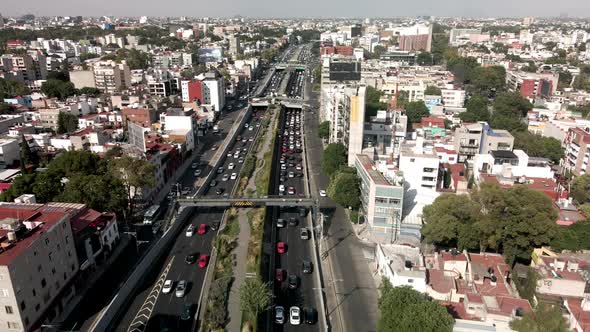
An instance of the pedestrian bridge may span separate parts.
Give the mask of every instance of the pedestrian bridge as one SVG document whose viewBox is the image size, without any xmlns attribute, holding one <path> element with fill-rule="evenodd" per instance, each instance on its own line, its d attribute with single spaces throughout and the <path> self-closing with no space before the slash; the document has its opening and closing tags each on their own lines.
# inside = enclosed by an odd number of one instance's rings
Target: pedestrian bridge
<svg viewBox="0 0 590 332">
<path fill-rule="evenodd" d="M 268 206 L 291 207 L 289 206 L 302 207 L 311 207 L 319 203 L 315 199 L 311 198 L 283 197 L 285 196 L 272 196 L 274 197 L 254 198 L 206 198 L 202 197 L 188 198 L 180 198 L 176 200 L 180 206 L 203 207 L 247 207 Z"/>
</svg>

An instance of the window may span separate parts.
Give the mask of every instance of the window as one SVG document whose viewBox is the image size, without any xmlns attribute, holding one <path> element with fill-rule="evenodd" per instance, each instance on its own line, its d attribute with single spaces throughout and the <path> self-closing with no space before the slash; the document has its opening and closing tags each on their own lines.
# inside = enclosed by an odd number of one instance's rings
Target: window
<svg viewBox="0 0 590 332">
<path fill-rule="evenodd" d="M 7 314 L 13 314 L 13 310 L 11 306 L 5 306 L 5 310 Z"/>
<path fill-rule="evenodd" d="M 20 327 L 18 322 L 9 322 L 11 321 L 7 322 L 7 325 L 9 329 L 19 329 Z"/>
<path fill-rule="evenodd" d="M 45 278 L 44 277 L 41 281 L 41 285 L 43 289 L 45 287 L 47 283 Z"/>
<path fill-rule="evenodd" d="M 415 281 L 412 279 L 408 279 L 408 283 L 412 283 Z"/>
</svg>

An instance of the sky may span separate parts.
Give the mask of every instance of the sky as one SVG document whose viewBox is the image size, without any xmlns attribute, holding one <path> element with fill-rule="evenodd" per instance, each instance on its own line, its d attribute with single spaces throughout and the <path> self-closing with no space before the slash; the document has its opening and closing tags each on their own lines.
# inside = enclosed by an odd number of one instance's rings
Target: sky
<svg viewBox="0 0 590 332">
<path fill-rule="evenodd" d="M 480 17 L 513 17 L 534 16 L 555 17 L 566 13 L 571 17 L 590 16 L 590 0 L 494 0 L 422 0 L 418 1 L 396 0 L 242 0 L 168 0 L 164 1 L 142 0 L 29 0 L 22 1 L 8 0 L 0 0 L 0 14 L 6 16 L 30 13 L 39 16 L 73 16 L 77 15 L 88 16 L 177 16 L 200 17 L 231 17 L 237 15 L 249 17 L 380 17 L 413 16 L 422 15 Z"/>
</svg>

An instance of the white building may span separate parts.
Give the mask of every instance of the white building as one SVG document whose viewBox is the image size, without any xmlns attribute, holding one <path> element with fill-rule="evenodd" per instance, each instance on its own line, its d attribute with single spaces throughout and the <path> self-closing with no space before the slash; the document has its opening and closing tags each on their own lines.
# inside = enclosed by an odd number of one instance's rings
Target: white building
<svg viewBox="0 0 590 332">
<path fill-rule="evenodd" d="M 387 278 L 391 283 L 393 287 L 408 286 L 421 293 L 426 293 L 427 287 L 426 272 L 422 262 L 422 258 L 419 248 L 402 245 L 385 245 L 377 244 L 375 258 L 378 271 L 381 276 Z"/>
<path fill-rule="evenodd" d="M 198 79 L 201 80 L 201 89 L 203 102 L 202 105 L 209 105 L 213 106 L 214 110 L 217 112 L 221 111 L 225 105 L 225 84 L 224 80 L 222 76 L 216 73 L 206 73 L 208 74 L 198 76 Z"/>
<path fill-rule="evenodd" d="M 0 139 L 0 165 L 9 166 L 13 165 L 14 162 L 21 159 L 20 154 L 19 142 L 15 139 Z"/>
<path fill-rule="evenodd" d="M 95 87 L 104 92 L 114 94 L 118 89 L 127 88 L 131 86 L 130 67 L 126 64 L 126 60 L 119 63 L 111 60 L 93 62 L 93 69 L 95 81 Z"/>
<path fill-rule="evenodd" d="M 487 174 L 500 176 L 514 183 L 514 180 L 523 177 L 550 179 L 554 179 L 554 173 L 551 168 L 549 160 L 545 158 L 541 158 L 529 157 L 524 151 L 516 149 L 512 151 L 491 151 L 487 154 L 479 154 L 475 156 L 473 170 L 475 180 L 479 179 L 482 173 Z"/>
<path fill-rule="evenodd" d="M 443 89 L 441 89 L 442 98 L 443 104 L 447 107 L 460 108 L 464 106 L 466 95 L 465 90 Z"/>
</svg>

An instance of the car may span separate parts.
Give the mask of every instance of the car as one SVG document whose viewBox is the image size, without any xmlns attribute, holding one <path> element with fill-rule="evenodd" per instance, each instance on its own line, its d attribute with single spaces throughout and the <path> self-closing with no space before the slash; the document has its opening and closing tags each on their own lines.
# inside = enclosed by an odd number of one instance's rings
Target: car
<svg viewBox="0 0 590 332">
<path fill-rule="evenodd" d="M 209 259 L 209 255 L 205 254 L 201 254 L 198 261 L 198 266 L 201 268 L 203 268 L 207 266 Z"/>
<path fill-rule="evenodd" d="M 251 125 L 248 129 L 249 131 L 253 131 L 254 127 L 252 126 Z"/>
<path fill-rule="evenodd" d="M 236 174 L 235 172 L 231 174 L 230 178 L 231 180 L 235 180 L 237 177 L 237 172 Z"/>
<path fill-rule="evenodd" d="M 275 309 L 275 323 L 280 324 L 284 324 L 285 320 L 285 312 L 284 307 L 280 306 L 276 306 Z"/>
<path fill-rule="evenodd" d="M 241 156 L 238 160 L 238 163 L 242 164 L 244 162 L 244 158 L 242 157 Z"/>
<path fill-rule="evenodd" d="M 326 197 L 327 195 L 326 190 L 322 190 L 324 189 L 320 190 L 319 191 L 319 195 L 322 197 Z"/>
<path fill-rule="evenodd" d="M 228 194 L 227 192 L 223 194 L 223 198 L 227 199 L 228 197 L 229 199 L 229 192 Z"/>
<path fill-rule="evenodd" d="M 297 164 L 296 166 L 296 170 L 301 171 L 302 169 L 302 168 L 301 164 Z"/>
<path fill-rule="evenodd" d="M 279 184 L 279 192 L 281 193 L 285 191 L 285 187 L 282 183 L 280 186 Z"/>
<path fill-rule="evenodd" d="M 209 185 L 211 186 L 209 187 L 215 187 L 217 184 L 217 179 L 216 181 L 215 179 L 211 181 Z"/>
<path fill-rule="evenodd" d="M 192 163 L 192 168 L 195 169 L 199 166 L 198 165 L 197 163 Z"/>
<path fill-rule="evenodd" d="M 194 176 L 197 177 L 201 175 L 202 171 L 199 169 L 198 169 L 194 171 Z"/>
<path fill-rule="evenodd" d="M 224 189 L 222 188 L 217 188 L 216 193 L 218 195 L 222 195 L 224 193 Z"/>
<path fill-rule="evenodd" d="M 286 170 L 287 166 L 285 164 L 281 164 L 281 170 Z"/>
<path fill-rule="evenodd" d="M 303 260 L 302 265 L 302 272 L 305 274 L 311 274 L 313 271 L 313 266 L 311 262 L 312 261 L 307 260 Z"/>
<path fill-rule="evenodd" d="M 298 211 L 299 217 L 303 217 L 302 218 L 306 216 L 307 214 L 307 209 L 303 207 L 299 208 Z"/>
<path fill-rule="evenodd" d="M 280 182 L 285 182 L 286 178 L 283 176 L 282 176 L 279 178 Z"/>
<path fill-rule="evenodd" d="M 277 252 L 280 254 L 282 254 L 286 252 L 286 244 L 283 242 L 278 242 L 277 245 Z"/>
<path fill-rule="evenodd" d="M 277 220 L 277 226 L 278 228 L 282 228 L 285 227 L 285 220 L 280 218 L 278 219 Z"/>
<path fill-rule="evenodd" d="M 224 182 L 229 180 L 229 174 L 224 174 L 222 177 L 222 181 L 224 181 Z"/>
<path fill-rule="evenodd" d="M 280 164 L 284 164 L 286 162 L 285 159 L 280 159 Z"/>
<path fill-rule="evenodd" d="M 295 175 L 295 173 L 291 171 L 288 173 L 288 177 L 291 178 L 293 178 Z"/>
<path fill-rule="evenodd" d="M 217 170 L 218 175 L 219 174 L 222 174 L 224 172 L 224 168 L 223 167 L 219 167 Z"/>
<path fill-rule="evenodd" d="M 292 306 L 290 309 L 290 324 L 293 325 L 300 325 L 301 321 L 301 315 L 299 307 L 295 306 Z"/>
<path fill-rule="evenodd" d="M 227 157 L 231 157 L 233 154 L 234 153 L 230 150 L 229 150 L 226 156 Z"/>
<path fill-rule="evenodd" d="M 288 285 L 289 289 L 294 289 L 298 288 L 299 284 L 299 279 L 297 275 L 293 274 L 292 274 L 288 276 Z"/>
<path fill-rule="evenodd" d="M 281 282 L 284 281 L 284 270 L 282 269 L 276 269 L 275 274 L 275 278 L 277 282 Z"/>
<path fill-rule="evenodd" d="M 303 314 L 304 320 L 306 324 L 313 325 L 317 322 L 318 314 L 316 309 L 310 307 L 307 307 L 303 308 Z"/>
<path fill-rule="evenodd" d="M 180 280 L 176 288 L 175 295 L 176 297 L 180 298 L 184 297 L 186 291 L 187 285 L 187 281 L 183 280 Z"/>
<path fill-rule="evenodd" d="M 310 236 L 309 234 L 309 230 L 306 228 L 301 228 L 300 231 L 300 238 L 303 240 L 308 240 Z"/>
<path fill-rule="evenodd" d="M 296 193 L 296 191 L 294 187 L 289 187 L 287 191 L 289 195 L 295 195 Z"/>
<path fill-rule="evenodd" d="M 218 147 L 217 145 L 213 145 L 211 148 L 211 151 L 215 151 L 219 148 Z"/>
<path fill-rule="evenodd" d="M 294 217 L 290 217 L 288 222 L 291 227 L 297 226 L 298 222 L 298 220 Z"/>
<path fill-rule="evenodd" d="M 201 235 L 205 234 L 207 229 L 207 225 L 205 224 L 200 224 L 198 227 L 198 231 L 197 231 L 199 235 Z"/>
<path fill-rule="evenodd" d="M 173 287 L 173 281 L 171 280 L 166 280 L 162 289 L 162 293 L 165 294 L 166 294 L 170 293 Z"/>
<path fill-rule="evenodd" d="M 192 264 L 196 262 L 197 258 L 196 254 L 190 254 L 185 257 L 185 263 L 188 264 Z"/>
<path fill-rule="evenodd" d="M 234 163 L 230 163 L 228 166 L 229 171 L 230 170 L 234 169 L 235 166 Z"/>
<path fill-rule="evenodd" d="M 186 303 L 183 307 L 183 309 L 180 318 L 185 321 L 190 319 L 191 317 L 191 305 L 187 304 Z"/>
<path fill-rule="evenodd" d="M 253 142 L 254 138 L 255 137 L 251 137 L 247 140 L 250 142 Z"/>
<path fill-rule="evenodd" d="M 189 225 L 185 233 L 186 237 L 189 237 L 193 236 L 194 232 L 194 227 L 191 223 L 191 225 Z"/>
</svg>

